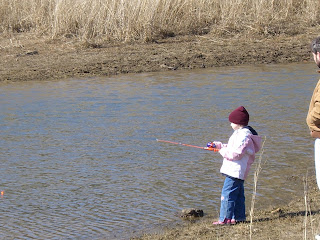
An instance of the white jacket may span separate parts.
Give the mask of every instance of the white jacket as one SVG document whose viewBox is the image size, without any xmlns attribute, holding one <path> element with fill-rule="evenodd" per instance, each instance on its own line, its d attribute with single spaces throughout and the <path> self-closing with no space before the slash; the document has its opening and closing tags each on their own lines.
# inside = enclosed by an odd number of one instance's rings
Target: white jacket
<svg viewBox="0 0 320 240">
<path fill-rule="evenodd" d="M 240 128 L 242 129 L 235 130 L 229 139 L 228 144 L 223 144 L 220 142 L 214 142 L 218 148 L 222 148 L 219 151 L 223 158 L 223 163 L 220 172 L 229 176 L 240 179 L 245 180 L 247 176 L 251 166 L 255 159 L 255 154 L 260 150 L 261 146 L 261 137 L 257 135 L 253 135 L 249 129 L 245 128 Z"/>
</svg>

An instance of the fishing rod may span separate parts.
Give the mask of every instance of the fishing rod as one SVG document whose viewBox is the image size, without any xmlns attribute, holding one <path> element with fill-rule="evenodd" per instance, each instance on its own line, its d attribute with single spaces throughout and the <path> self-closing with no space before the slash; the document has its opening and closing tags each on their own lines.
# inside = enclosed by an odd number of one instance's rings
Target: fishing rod
<svg viewBox="0 0 320 240">
<path fill-rule="evenodd" d="M 212 144 L 209 144 L 208 142 L 207 146 L 209 147 L 203 147 L 187 144 L 185 144 L 183 143 L 170 141 L 164 140 L 155 139 L 159 142 L 171 143 L 172 144 L 181 145 L 191 147 L 207 150 L 217 152 L 220 150 L 214 147 L 216 145 Z"/>
</svg>

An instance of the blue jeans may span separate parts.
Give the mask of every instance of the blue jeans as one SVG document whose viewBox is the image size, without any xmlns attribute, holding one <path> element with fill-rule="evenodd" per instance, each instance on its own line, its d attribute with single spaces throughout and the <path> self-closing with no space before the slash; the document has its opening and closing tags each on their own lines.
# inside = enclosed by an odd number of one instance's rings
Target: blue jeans
<svg viewBox="0 0 320 240">
<path fill-rule="evenodd" d="M 227 175 L 222 189 L 221 198 L 220 216 L 218 220 L 223 221 L 227 218 L 228 219 L 234 219 L 237 221 L 244 221 L 246 220 L 245 211 L 245 205 L 244 184 L 244 180 L 242 180 L 228 176 Z"/>
</svg>

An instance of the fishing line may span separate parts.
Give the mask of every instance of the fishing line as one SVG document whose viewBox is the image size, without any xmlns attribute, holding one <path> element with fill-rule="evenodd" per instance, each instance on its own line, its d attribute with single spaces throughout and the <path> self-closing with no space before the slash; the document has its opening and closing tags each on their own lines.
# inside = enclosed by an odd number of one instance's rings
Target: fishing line
<svg viewBox="0 0 320 240">
<path fill-rule="evenodd" d="M 156 139 L 158 142 L 162 142 L 174 144 L 179 145 L 191 147 L 196 148 L 207 150 L 217 152 L 219 151 L 219 149 L 212 147 L 203 147 L 192 145 L 179 142 L 176 142 L 164 140 Z"/>
</svg>

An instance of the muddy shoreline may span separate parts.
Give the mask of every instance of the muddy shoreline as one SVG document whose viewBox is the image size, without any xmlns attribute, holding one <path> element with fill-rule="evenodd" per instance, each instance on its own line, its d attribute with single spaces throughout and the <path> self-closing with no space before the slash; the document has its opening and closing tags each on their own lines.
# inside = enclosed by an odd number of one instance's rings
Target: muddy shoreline
<svg viewBox="0 0 320 240">
<path fill-rule="evenodd" d="M 302 239 L 314 240 L 316 235 L 320 234 L 320 193 L 314 175 L 303 178 L 296 179 L 300 184 L 305 185 L 305 191 L 297 192 L 295 200 L 281 206 L 266 206 L 261 210 L 254 210 L 253 214 L 252 223 L 249 213 L 247 213 L 247 221 L 243 223 L 231 226 L 217 226 L 212 224 L 212 221 L 217 219 L 210 215 L 206 216 L 202 219 L 191 221 L 172 228 L 167 228 L 157 232 L 151 233 L 147 233 L 131 238 L 133 240 L 180 240 L 189 239 L 206 240 L 210 239 L 237 240 L 249 239 L 258 240 L 266 240 L 283 239 L 298 240 Z"/>
<path fill-rule="evenodd" d="M 61 79 L 99 77 L 130 73 L 169 71 L 188 69 L 210 68 L 224 66 L 233 66 L 245 64 L 271 64 L 312 61 L 309 46 L 310 40 L 316 36 L 317 31 L 315 29 L 307 33 L 294 36 L 276 36 L 267 38 L 260 36 L 253 38 L 241 35 L 222 38 L 217 38 L 209 34 L 201 36 L 179 36 L 151 43 L 129 43 L 113 44 L 107 43 L 95 44 L 79 42 L 71 39 L 52 40 L 33 36 L 31 33 L 0 38 L 0 48 L 2 53 L 0 57 L 0 81 L 57 80 Z"/>
</svg>

